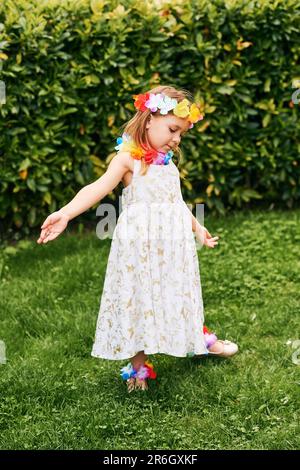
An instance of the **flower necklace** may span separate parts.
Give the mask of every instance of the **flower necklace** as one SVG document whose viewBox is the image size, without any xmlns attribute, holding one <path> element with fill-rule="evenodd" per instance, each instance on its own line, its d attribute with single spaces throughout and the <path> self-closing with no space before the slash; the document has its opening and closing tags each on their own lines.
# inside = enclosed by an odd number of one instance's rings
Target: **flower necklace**
<svg viewBox="0 0 300 470">
<path fill-rule="evenodd" d="M 137 145 L 133 140 L 129 134 L 123 133 L 122 137 L 117 137 L 117 143 L 118 145 L 114 148 L 118 151 L 125 151 L 129 152 L 134 159 L 139 160 L 144 159 L 145 163 L 149 164 L 160 165 L 168 165 L 173 155 L 173 151 L 163 152 Z"/>
</svg>

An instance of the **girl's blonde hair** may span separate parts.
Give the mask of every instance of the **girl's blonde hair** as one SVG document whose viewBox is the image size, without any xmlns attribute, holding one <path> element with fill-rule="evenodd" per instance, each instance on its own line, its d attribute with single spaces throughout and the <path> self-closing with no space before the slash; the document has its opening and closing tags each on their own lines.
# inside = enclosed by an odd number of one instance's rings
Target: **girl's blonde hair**
<svg viewBox="0 0 300 470">
<path fill-rule="evenodd" d="M 159 115 L 160 111 L 158 110 L 152 113 L 150 109 L 144 111 L 137 110 L 136 114 L 127 122 L 121 126 L 122 132 L 129 134 L 138 146 L 145 145 L 150 148 L 152 148 L 148 139 L 146 129 L 146 125 L 148 121 L 151 114 L 155 115 Z M 191 102 L 195 101 L 192 95 L 189 91 L 183 89 L 177 89 L 173 86 L 164 86 L 160 85 L 144 93 L 151 93 L 155 94 L 159 93 L 163 93 L 169 97 L 174 98 L 179 102 L 186 98 Z M 141 161 L 141 170 L 140 174 L 144 175 L 147 173 L 149 165 L 145 163 L 144 158 Z M 178 163 L 180 162 L 181 154 L 181 150 L 178 146 L 174 148 L 174 153 L 178 154 Z"/>
</svg>

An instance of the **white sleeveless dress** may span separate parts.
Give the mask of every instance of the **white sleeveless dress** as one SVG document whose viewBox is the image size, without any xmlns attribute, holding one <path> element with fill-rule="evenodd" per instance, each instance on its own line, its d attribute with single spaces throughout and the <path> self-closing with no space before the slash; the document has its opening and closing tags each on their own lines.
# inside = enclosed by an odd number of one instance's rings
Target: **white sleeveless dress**
<svg viewBox="0 0 300 470">
<path fill-rule="evenodd" d="M 207 354 L 203 332 L 204 313 L 198 260 L 195 237 L 192 227 L 191 213 L 183 199 L 181 191 L 179 171 L 172 160 L 166 165 L 150 165 L 146 175 L 140 176 L 141 161 L 134 159 L 134 171 L 130 185 L 123 189 L 121 201 L 122 209 L 113 233 L 101 300 L 94 341 L 91 355 L 95 357 L 116 360 L 129 359 L 142 350 L 147 354 L 161 353 L 179 357 L 184 357 L 195 354 Z"/>
</svg>

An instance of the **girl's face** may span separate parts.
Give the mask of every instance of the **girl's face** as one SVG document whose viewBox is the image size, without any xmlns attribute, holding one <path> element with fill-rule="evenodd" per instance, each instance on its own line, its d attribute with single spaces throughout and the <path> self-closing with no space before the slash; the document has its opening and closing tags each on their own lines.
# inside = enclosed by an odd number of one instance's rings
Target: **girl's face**
<svg viewBox="0 0 300 470">
<path fill-rule="evenodd" d="M 190 122 L 185 118 L 180 118 L 172 114 L 168 114 L 164 116 L 160 115 L 151 115 L 146 127 L 147 133 L 149 141 L 153 148 L 159 151 L 166 152 L 170 150 L 179 145 L 181 140 L 181 136 L 186 133 L 189 128 Z"/>
</svg>

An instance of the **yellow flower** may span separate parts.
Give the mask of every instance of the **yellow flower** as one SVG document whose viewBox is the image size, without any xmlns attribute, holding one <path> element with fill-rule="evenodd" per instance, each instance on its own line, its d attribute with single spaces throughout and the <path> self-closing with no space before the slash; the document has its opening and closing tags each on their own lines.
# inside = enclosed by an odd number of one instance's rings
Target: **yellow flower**
<svg viewBox="0 0 300 470">
<path fill-rule="evenodd" d="M 128 152 L 132 154 L 136 152 L 137 152 L 138 155 L 138 150 L 139 148 L 131 141 L 125 141 L 122 143 L 122 147 L 121 150 L 125 152 Z"/>
<path fill-rule="evenodd" d="M 149 366 L 147 367 L 151 367 L 149 368 L 154 369 L 154 367 L 152 363 L 148 360 L 144 362 L 146 363 L 145 364 Z"/>
</svg>

